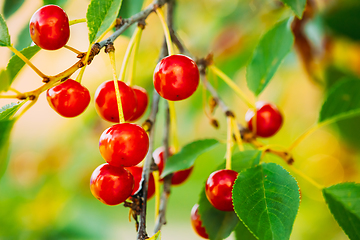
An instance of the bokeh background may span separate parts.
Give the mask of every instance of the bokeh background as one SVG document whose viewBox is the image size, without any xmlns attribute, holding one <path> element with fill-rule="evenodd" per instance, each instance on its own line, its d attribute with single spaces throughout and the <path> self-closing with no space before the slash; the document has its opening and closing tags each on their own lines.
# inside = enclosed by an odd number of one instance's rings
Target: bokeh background
<svg viewBox="0 0 360 240">
<path fill-rule="evenodd" d="M 89 188 L 89 181 L 92 171 L 104 162 L 98 150 L 99 135 L 112 124 L 103 120 L 96 113 L 93 100 L 82 116 L 70 119 L 65 119 L 52 110 L 43 93 L 36 104 L 17 121 L 12 132 L 9 159 L 0 159 L 9 162 L 4 175 L 0 180 L 0 239 L 136 239 L 134 222 L 129 222 L 129 211 L 122 206 L 106 206 L 93 197 Z M 359 30 L 360 18 L 359 14 L 360 5 L 355 1 L 316 0 L 313 15 L 306 24 L 304 32 L 311 45 L 313 58 L 304 62 L 295 50 L 290 52 L 266 89 L 258 99 L 276 103 L 284 115 L 284 124 L 279 133 L 263 142 L 287 147 L 298 136 L 315 123 L 327 89 L 344 75 L 359 76 L 360 57 Z M 251 99 L 256 100 L 246 86 L 245 67 L 259 38 L 278 21 L 292 15 L 290 9 L 275 0 L 177 0 L 175 14 L 175 25 L 180 37 L 193 56 L 200 58 L 211 52 L 214 56 L 215 64 L 232 78 Z M 360 136 L 359 118 L 354 118 L 319 129 L 301 143 L 294 151 L 295 167 L 325 186 L 347 181 L 360 182 Z M 162 229 L 162 238 L 167 240 L 200 239 L 193 231 L 190 222 L 190 210 L 197 201 L 207 176 L 224 160 L 225 144 L 221 145 L 200 156 L 188 181 L 180 186 L 172 188 L 167 214 L 167 223 Z M 331 215 L 320 191 L 299 176 L 293 174 L 301 186 L 302 199 L 291 237 L 292 240 L 307 240 L 318 239 L 341 240 L 348 239 Z M 204 106 L 208 106 L 209 94 L 204 98 L 204 91 L 201 85 L 191 98 L 176 103 L 180 143 L 184 145 L 198 139 L 214 138 L 224 142 L 226 138 L 226 120 L 219 108 L 214 116 L 220 123 L 220 129 L 213 128 L 204 112 Z M 152 74 L 156 65 L 163 37 L 161 25 L 156 15 L 152 13 L 146 21 L 147 25 L 142 37 L 136 63 L 136 72 L 134 83 L 143 87 L 152 95 Z M 20 49 L 30 44 L 27 27 L 32 14 L 44 3 L 39 0 L 25 0 L 19 10 L 6 18 L 12 42 Z M 54 75 L 66 69 L 76 61 L 76 56 L 68 50 L 61 49 L 56 51 L 40 51 L 31 61 L 46 74 Z M 96 89 L 102 82 L 113 78 L 108 56 L 101 52 L 86 70 L 82 82 L 90 91 L 93 98 Z M 245 124 L 244 116 L 248 108 L 222 81 L 210 75 L 210 79 L 225 102 L 231 107 L 240 123 Z M 28 67 L 24 67 L 11 87 L 23 92 L 32 90 L 42 85 L 41 79 Z M 71 26 L 71 36 L 67 44 L 84 52 L 89 48 L 86 23 Z M 74 0 L 61 3 L 71 20 L 85 17 L 89 0 Z M 115 41 L 117 64 L 119 70 L 131 34 L 131 30 Z M 161 100 L 156 127 L 155 147 L 159 147 L 162 141 L 164 121 L 164 102 Z M 143 1 L 124 0 L 122 16 L 128 17 L 140 7 Z M 147 230 L 151 236 L 154 225 L 154 199 L 148 202 Z M 12 53 L 7 48 L 0 48 L 0 68 L 5 68 Z M 267 154 L 263 161 L 274 161 L 288 169 L 283 161 Z M 1 106 L 17 100 L 0 99 Z M 4 0 L 0 0 L 0 10 L 7 16 L 4 10 Z M 150 110 L 137 123 L 142 124 Z"/>
</svg>

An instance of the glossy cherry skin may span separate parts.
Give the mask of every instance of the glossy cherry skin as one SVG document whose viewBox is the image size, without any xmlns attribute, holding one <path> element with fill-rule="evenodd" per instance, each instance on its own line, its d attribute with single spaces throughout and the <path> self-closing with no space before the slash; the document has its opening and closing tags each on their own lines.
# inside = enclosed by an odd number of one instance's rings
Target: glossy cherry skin
<svg viewBox="0 0 360 240">
<path fill-rule="evenodd" d="M 135 93 L 137 100 L 137 105 L 136 110 L 134 114 L 129 121 L 135 121 L 141 117 L 145 112 L 148 105 L 148 95 L 145 89 L 141 87 L 137 86 L 133 86 L 132 88 Z"/>
<path fill-rule="evenodd" d="M 33 15 L 30 21 L 29 27 L 30 29 L 30 35 L 35 44 L 43 49 L 50 50 L 56 50 L 62 48 L 67 42 L 70 36 L 70 32 L 69 23 L 68 17 L 64 10 L 58 6 L 54 5 L 46 5 L 37 10 Z"/>
<path fill-rule="evenodd" d="M 208 233 L 207 235 L 205 228 L 202 225 L 202 220 L 201 222 L 200 216 L 198 212 L 199 205 L 197 204 L 195 204 L 192 209 L 191 212 L 191 223 L 194 230 L 197 234 L 203 238 L 208 239 L 209 239 Z"/>
<path fill-rule="evenodd" d="M 118 166 L 128 167 L 135 166 L 143 160 L 147 153 L 149 146 L 149 139 L 147 134 L 143 128 L 138 125 L 130 123 L 123 123 L 121 124 L 117 124 L 105 130 L 100 137 L 99 144 L 99 149 L 101 154 L 105 161 L 114 166 L 120 167 Z"/>
<path fill-rule="evenodd" d="M 182 55 L 172 55 L 162 59 L 157 65 L 154 71 L 153 82 L 156 90 L 160 96 L 168 100 L 177 101 L 185 99 L 189 97 L 194 93 L 198 86 L 199 82 L 199 72 L 198 68 L 196 64 L 193 60 L 186 56 Z"/>
<path fill-rule="evenodd" d="M 105 204 L 110 205 L 116 205 L 121 203 L 125 201 L 129 197 L 133 190 L 134 186 L 134 179 L 130 172 L 122 167 L 116 167 L 112 166 L 107 163 L 104 163 L 96 168 L 92 174 L 90 181 L 90 188 L 93 195 L 99 200 Z"/>
<path fill-rule="evenodd" d="M 205 191 L 207 198 L 212 205 L 219 210 L 224 211 L 233 211 L 232 196 L 232 191 L 233 185 L 238 175 L 238 173 L 232 170 L 222 169 L 211 173 L 207 180 L 206 184 Z"/>
<path fill-rule="evenodd" d="M 114 83 L 113 79 L 102 83 L 97 89 L 95 93 L 95 107 L 99 116 L 108 121 L 118 123 L 119 121 L 119 114 L 116 96 Z M 136 111 L 137 103 L 135 92 L 125 83 L 121 81 L 117 81 L 119 86 L 120 95 L 121 95 L 122 108 L 124 116 L 125 121 L 129 121 Z"/>
<path fill-rule="evenodd" d="M 171 184 L 174 185 L 178 185 L 183 183 L 190 175 L 193 169 L 193 166 L 187 169 L 174 172 L 171 180 Z M 159 175 L 161 175 L 164 168 L 164 147 L 158 147 L 153 153 L 153 157 L 154 161 L 158 166 L 159 171 Z M 171 156 L 172 155 L 171 151 L 172 153 L 171 149 L 169 149 L 170 155 Z"/>
<path fill-rule="evenodd" d="M 58 85 L 47 90 L 47 100 L 50 106 L 59 114 L 64 117 L 74 117 L 80 115 L 86 109 L 90 102 L 90 94 L 87 88 L 83 87 L 79 82 L 69 79 L 64 82 Z"/>
<path fill-rule="evenodd" d="M 274 135 L 280 128 L 282 124 L 283 120 L 282 115 L 276 106 L 270 103 L 260 101 L 256 103 L 257 114 L 256 117 L 256 135 L 262 137 L 269 137 Z M 250 109 L 246 112 L 245 119 L 248 123 L 248 127 L 252 132 L 253 128 L 253 122 L 252 120 L 254 116 L 254 111 Z"/>
<path fill-rule="evenodd" d="M 130 194 L 133 195 L 138 191 L 138 190 L 140 186 L 140 182 L 142 177 L 142 172 L 143 168 L 139 166 L 134 166 L 132 167 L 126 167 L 127 170 L 133 175 L 134 179 L 134 188 L 132 193 Z M 148 188 L 147 198 L 148 200 L 154 195 L 155 191 L 155 183 L 154 178 L 152 173 L 150 173 Z"/>
</svg>

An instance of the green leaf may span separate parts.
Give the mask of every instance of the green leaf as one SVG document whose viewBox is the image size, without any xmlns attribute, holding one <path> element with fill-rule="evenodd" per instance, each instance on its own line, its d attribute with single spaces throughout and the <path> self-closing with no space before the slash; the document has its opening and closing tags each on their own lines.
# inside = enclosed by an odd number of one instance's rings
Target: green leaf
<svg viewBox="0 0 360 240">
<path fill-rule="evenodd" d="M 281 0 L 285 5 L 289 6 L 299 19 L 301 19 L 304 11 L 305 9 L 306 4 L 306 0 Z"/>
<path fill-rule="evenodd" d="M 61 7 L 62 7 L 66 4 L 67 0 L 43 0 L 43 5 L 47 5 L 51 4 L 60 6 Z"/>
<path fill-rule="evenodd" d="M 8 104 L 0 108 L 0 121 L 3 121 L 11 119 L 17 111 L 22 105 L 25 102 L 17 102 L 19 103 L 14 103 Z"/>
<path fill-rule="evenodd" d="M 5 0 L 5 2 L 3 8 L 4 17 L 7 19 L 8 18 L 20 8 L 24 2 L 24 0 Z"/>
<path fill-rule="evenodd" d="M 2 15 L 0 13 L 0 46 L 9 46 L 11 45 L 10 36 L 9 34 L 7 25 Z"/>
<path fill-rule="evenodd" d="M 24 102 L 25 101 L 22 102 L 9 104 L 4 106 L 0 109 L 0 130 L 1 128 L 0 135 L 0 178 L 1 178 L 5 171 L 7 165 L 8 159 L 9 139 L 11 130 L 16 120 L 12 118 L 20 107 L 21 107 Z"/>
<path fill-rule="evenodd" d="M 360 114 L 360 97 L 359 93 L 360 89 L 360 81 L 356 79 L 346 77 L 341 80 L 337 83 L 330 89 L 321 109 L 318 122 L 320 123 L 326 121 L 335 121 L 355 116 Z"/>
<path fill-rule="evenodd" d="M 15 78 L 19 72 L 23 67 L 25 64 L 25 62 L 17 56 L 15 54 L 10 60 L 7 66 L 7 68 L 6 70 L 8 74 L 8 85 L 6 89 L 5 90 L 9 89 L 8 88 L 12 83 Z M 40 49 L 41 48 L 36 45 L 29 47 L 22 50 L 21 53 L 26 57 L 29 59 L 31 59 Z"/>
<path fill-rule="evenodd" d="M 88 8 L 86 16 L 87 20 L 87 24 L 89 31 L 89 39 L 90 43 L 93 43 L 112 25 L 116 18 L 120 9 L 123 0 L 92 0 Z"/>
<path fill-rule="evenodd" d="M 265 163 L 248 169 L 240 173 L 233 187 L 233 201 L 235 211 L 242 221 L 259 240 L 268 239 L 277 239 L 275 240 L 289 239 L 294 221 L 299 207 L 300 199 L 299 188 L 295 179 L 284 169 L 281 166 L 274 163 Z"/>
<path fill-rule="evenodd" d="M 0 92 L 5 91 L 7 91 L 10 85 L 10 82 L 8 72 L 5 70 L 1 70 L 0 73 Z"/>
<path fill-rule="evenodd" d="M 236 240 L 255 240 L 257 239 L 246 227 L 240 220 L 234 231 L 235 233 Z"/>
<path fill-rule="evenodd" d="M 219 143 L 217 140 L 213 139 L 205 139 L 203 140 L 199 140 L 186 145 L 176 154 L 172 156 L 167 159 L 165 167 L 162 173 L 161 177 L 163 177 L 171 173 L 181 170 L 187 169 L 194 165 L 195 159 L 203 153 L 209 150 L 215 146 Z"/>
<path fill-rule="evenodd" d="M 246 77 L 248 86 L 249 88 L 255 95 L 259 95 L 264 89 L 271 79 L 275 73 L 281 62 L 287 54 L 291 49 L 293 45 L 294 39 L 290 26 L 292 18 L 281 21 L 277 24 L 263 36 L 254 51 L 250 62 L 247 67 Z"/>
<path fill-rule="evenodd" d="M 207 199 L 205 192 L 205 182 L 203 186 L 198 203 L 199 205 L 199 214 L 204 227 L 209 236 L 210 240 L 218 240 L 223 239 L 229 236 L 239 222 L 238 218 L 234 212 L 227 212 L 221 211 L 215 208 L 211 205 Z M 235 171 L 240 172 L 247 168 L 254 166 L 260 162 L 261 151 L 255 150 L 250 150 L 237 153 L 232 156 L 232 169 Z M 216 169 L 214 171 L 225 168 L 225 162 Z M 249 231 L 248 234 L 252 235 Z"/>
<path fill-rule="evenodd" d="M 119 12 L 118 17 L 126 18 L 130 18 L 133 15 L 141 11 L 142 6 L 144 1 L 142 0 L 123 0 L 121 8 Z M 137 27 L 136 24 L 134 24 L 128 28 L 122 35 L 126 36 L 131 37 L 136 27 Z"/>
<path fill-rule="evenodd" d="M 324 13 L 323 18 L 325 26 L 333 32 L 334 34 L 347 37 L 353 40 L 358 41 L 360 40 L 360 32 L 354 29 L 360 29 L 360 1 L 341 1 L 336 4 L 329 10 Z"/>
<path fill-rule="evenodd" d="M 323 194 L 331 212 L 338 223 L 351 240 L 355 240 L 360 239 L 360 184 L 356 183 L 340 183 L 323 189 Z"/>
<path fill-rule="evenodd" d="M 32 41 L 31 37 L 29 33 L 29 26 L 27 23 L 22 29 L 19 34 L 17 38 L 17 41 L 15 45 L 15 48 L 20 51 L 25 48 L 29 47 L 31 45 Z"/>
</svg>

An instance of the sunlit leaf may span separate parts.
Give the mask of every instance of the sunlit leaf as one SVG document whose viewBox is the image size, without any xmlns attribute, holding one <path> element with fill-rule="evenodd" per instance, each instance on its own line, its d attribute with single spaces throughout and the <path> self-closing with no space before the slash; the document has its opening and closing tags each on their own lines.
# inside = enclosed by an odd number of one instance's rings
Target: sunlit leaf
<svg viewBox="0 0 360 240">
<path fill-rule="evenodd" d="M 15 122 L 15 119 L 11 119 L 17 111 L 22 105 L 25 102 L 20 102 L 18 103 L 14 103 L 6 105 L 1 108 L 0 109 L 0 130 L 1 128 L 0 135 L 0 178 L 1 178 L 5 171 L 7 165 L 8 159 L 9 139 L 11 130 Z"/>
<path fill-rule="evenodd" d="M 354 183 L 340 183 L 323 189 L 323 194 L 331 212 L 338 223 L 351 240 L 360 239 L 360 184 Z"/>
<path fill-rule="evenodd" d="M 233 211 L 229 212 L 221 211 L 213 207 L 208 200 L 205 193 L 205 182 L 203 186 L 198 203 L 199 205 L 199 214 L 204 227 L 209 236 L 210 240 L 218 240 L 223 239 L 230 235 L 239 222 L 239 219 Z M 257 165 L 259 162 L 261 154 L 261 151 L 255 150 L 246 151 L 237 153 L 232 156 L 232 170 L 240 172 L 247 168 Z M 216 169 L 214 171 L 225 168 L 225 162 Z M 246 233 L 251 235 L 251 232 Z"/>
<path fill-rule="evenodd" d="M 8 86 L 4 89 L 6 90 L 8 89 L 15 78 L 21 69 L 24 67 L 25 63 L 23 60 L 18 57 L 19 56 L 14 55 L 10 60 L 7 66 L 6 70 L 8 74 Z M 29 59 L 31 59 L 40 49 L 41 48 L 36 45 L 29 47 L 22 50 L 21 53 L 26 57 Z"/>
<path fill-rule="evenodd" d="M 239 217 L 243 222 L 257 238 L 261 240 L 274 239 L 280 240 L 289 239 L 294 221 L 299 207 L 300 199 L 299 188 L 295 179 L 284 169 L 281 166 L 274 163 L 264 163 L 248 169 L 240 173 L 233 187 L 233 202 L 235 211 Z"/>
<path fill-rule="evenodd" d="M 52 5 L 57 5 L 61 7 L 64 6 L 67 1 L 68 0 L 43 0 L 43 4 L 45 5 L 54 4 Z"/>
<path fill-rule="evenodd" d="M 213 139 L 205 139 L 203 140 L 199 140 L 186 145 L 176 154 L 175 154 L 167 159 L 165 167 L 162 173 L 161 177 L 163 177 L 171 173 L 181 170 L 187 169 L 194 165 L 195 159 L 203 153 L 211 149 L 219 143 L 217 140 Z"/>
<path fill-rule="evenodd" d="M 0 92 L 5 91 L 7 91 L 10 85 L 10 83 L 9 76 L 7 71 L 3 69 L 3 70 L 0 71 Z"/>
<path fill-rule="evenodd" d="M 111 26 L 117 17 L 119 11 L 121 6 L 122 0 L 92 0 L 88 8 L 86 16 L 87 20 L 87 24 L 89 31 L 89 38 L 90 44 L 94 42 Z"/>
<path fill-rule="evenodd" d="M 281 0 L 285 5 L 289 6 L 296 15 L 297 17 L 301 19 L 304 11 L 305 9 L 306 4 L 306 0 Z"/>
<path fill-rule="evenodd" d="M 4 17 L 7 19 L 8 18 L 20 8 L 24 2 L 24 0 L 5 0 L 5 2 L 3 8 Z"/>
<path fill-rule="evenodd" d="M 360 114 L 360 93 L 359 95 L 360 87 L 360 81 L 356 79 L 348 78 L 344 78 L 337 83 L 330 89 L 322 107 L 320 113 L 318 122 L 320 123 L 326 121 L 334 121 L 351 117 L 355 116 Z"/>
<path fill-rule="evenodd" d="M 11 44 L 10 36 L 9 34 L 7 25 L 2 15 L 0 13 L 0 46 L 10 46 Z"/>
<path fill-rule="evenodd" d="M 293 35 L 290 28 L 290 25 L 292 18 L 281 21 L 277 24 L 263 36 L 254 51 L 250 62 L 247 67 L 246 78 L 248 87 L 255 95 L 259 95 L 264 89 L 270 81 L 273 76 L 284 58 L 291 49 L 293 45 L 294 39 Z"/>
</svg>

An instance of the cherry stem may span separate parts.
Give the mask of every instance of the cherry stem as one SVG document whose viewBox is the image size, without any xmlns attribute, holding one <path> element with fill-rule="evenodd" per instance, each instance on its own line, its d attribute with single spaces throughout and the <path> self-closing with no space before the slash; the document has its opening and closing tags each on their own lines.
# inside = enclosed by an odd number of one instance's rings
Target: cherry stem
<svg viewBox="0 0 360 240">
<path fill-rule="evenodd" d="M 235 91 L 238 96 L 247 104 L 249 108 L 256 109 L 255 105 L 252 103 L 251 102 L 238 86 L 223 72 L 215 66 L 213 65 L 209 65 L 208 68 L 209 68 L 218 76 L 231 88 Z"/>
<path fill-rule="evenodd" d="M 227 117 L 227 140 L 226 147 L 227 145 L 226 154 L 226 169 L 231 170 L 231 157 L 232 139 L 232 117 L 228 116 Z"/>
<path fill-rule="evenodd" d="M 313 179 L 293 166 L 291 165 L 289 165 L 290 169 L 295 173 L 300 176 L 304 179 L 306 180 L 317 188 L 321 190 L 325 187 L 324 186 L 318 183 Z"/>
<path fill-rule="evenodd" d="M 163 11 L 159 8 L 158 9 L 157 7 L 156 12 L 159 18 L 162 25 L 166 41 L 169 55 L 173 55 L 174 53 L 174 49 L 173 49 L 171 37 L 169 29 L 167 23 L 166 23 Z"/>
<path fill-rule="evenodd" d="M 126 50 L 122 64 L 120 72 L 120 81 L 124 81 L 125 76 L 125 72 L 130 58 L 133 47 L 136 41 L 138 41 L 139 37 L 140 36 L 141 36 L 142 29 L 139 27 L 137 27 L 132 36 Z"/>
<path fill-rule="evenodd" d="M 42 78 L 45 79 L 43 78 L 48 78 L 48 76 L 44 74 L 36 67 L 31 63 L 29 59 L 22 54 L 22 53 L 12 46 L 11 45 L 6 47 L 10 48 L 9 49 L 27 64 Z"/>
<path fill-rule="evenodd" d="M 179 145 L 177 127 L 177 123 L 176 116 L 175 105 L 173 101 L 168 101 L 170 114 L 170 124 L 172 140 L 172 145 L 174 148 L 174 154 L 178 152 L 179 150 Z"/>
<path fill-rule="evenodd" d="M 113 77 L 115 89 L 116 96 L 118 108 L 119 116 L 119 121 L 120 123 L 124 123 L 125 121 L 122 106 L 121 97 L 118 84 L 118 79 L 116 74 L 116 70 L 115 57 L 114 51 L 109 51 L 108 53 L 113 71 Z"/>
<path fill-rule="evenodd" d="M 155 223 L 157 220 L 159 215 L 160 203 L 160 182 L 159 171 L 157 170 L 158 171 L 153 171 L 153 175 L 155 184 Z"/>
<path fill-rule="evenodd" d="M 79 23 L 81 23 L 86 22 L 86 18 L 81 18 L 83 19 L 77 19 L 69 21 L 69 26 Z"/>
<path fill-rule="evenodd" d="M 133 54 L 132 59 L 130 65 L 129 75 L 128 80 L 128 85 L 131 86 L 132 86 L 133 81 L 135 74 L 136 64 L 135 60 L 137 55 L 138 50 L 141 37 L 143 28 L 138 26 L 139 30 L 137 33 L 136 38 L 134 41 L 133 50 L 132 49 Z M 130 43 L 129 44 L 130 46 Z"/>
<path fill-rule="evenodd" d="M 70 46 L 66 45 L 63 47 L 77 54 L 81 54 L 84 53 Z"/>
<path fill-rule="evenodd" d="M 240 133 L 240 131 L 238 131 L 238 127 L 236 121 L 236 119 L 232 117 L 231 118 L 232 131 L 234 132 L 236 142 L 240 151 L 244 151 L 244 148 Z"/>
</svg>

